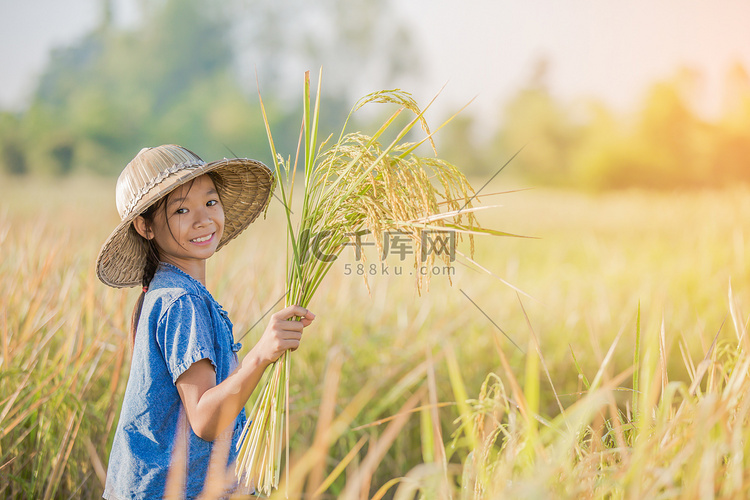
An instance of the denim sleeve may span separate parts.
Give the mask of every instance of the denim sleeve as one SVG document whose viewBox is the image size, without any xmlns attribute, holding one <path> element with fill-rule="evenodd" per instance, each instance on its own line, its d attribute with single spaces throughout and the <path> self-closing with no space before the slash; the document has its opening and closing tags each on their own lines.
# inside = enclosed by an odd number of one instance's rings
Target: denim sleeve
<svg viewBox="0 0 750 500">
<path fill-rule="evenodd" d="M 174 383 L 182 373 L 186 371 L 193 363 L 202 359 L 209 359 L 216 373 L 217 362 L 214 344 L 214 335 L 210 312 L 205 300 L 201 296 L 187 294 L 180 297 L 171 305 L 159 320 L 156 333 L 156 339 Z"/>
</svg>

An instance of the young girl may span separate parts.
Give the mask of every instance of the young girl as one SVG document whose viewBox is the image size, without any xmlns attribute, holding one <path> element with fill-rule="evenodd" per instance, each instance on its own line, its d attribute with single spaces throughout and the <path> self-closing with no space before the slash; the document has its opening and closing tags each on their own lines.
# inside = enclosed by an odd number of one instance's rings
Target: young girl
<svg viewBox="0 0 750 500">
<path fill-rule="evenodd" d="M 126 167 L 117 181 L 116 202 L 122 221 L 103 245 L 97 260 L 97 273 L 102 282 L 113 287 L 143 286 L 131 320 L 132 361 L 127 387 L 110 455 L 104 497 L 109 500 L 163 498 L 172 456 L 186 450 L 186 468 L 175 475 L 184 477 L 185 497 L 196 498 L 203 490 L 212 451 L 220 440 L 231 441 L 227 465 L 232 470 L 237 453 L 236 444 L 247 419 L 243 408 L 267 367 L 286 350 L 298 348 L 303 328 L 310 325 L 315 315 L 295 305 L 275 312 L 257 345 L 239 363 L 236 353 L 242 345 L 233 341 L 231 320 L 205 287 L 206 259 L 247 227 L 267 207 L 275 180 L 267 166 L 249 159 L 226 159 L 207 164 L 191 151 L 174 145 L 143 149 Z M 225 495 L 238 492 L 237 478 L 232 478 L 222 489 Z M 301 321 L 287 321 L 296 316 Z"/>
</svg>

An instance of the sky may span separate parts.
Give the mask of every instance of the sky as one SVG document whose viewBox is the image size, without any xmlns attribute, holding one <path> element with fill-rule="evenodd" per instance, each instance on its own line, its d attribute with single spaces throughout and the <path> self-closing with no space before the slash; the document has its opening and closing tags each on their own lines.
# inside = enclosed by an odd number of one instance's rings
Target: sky
<svg viewBox="0 0 750 500">
<path fill-rule="evenodd" d="M 548 86 L 555 95 L 566 100 L 593 98 L 603 101 L 616 110 L 633 109 L 653 82 L 670 78 L 684 65 L 697 70 L 704 76 L 694 105 L 707 115 L 718 112 L 721 106 L 723 77 L 731 63 L 739 61 L 750 70 L 750 2 L 743 0 L 629 0 L 444 0 L 399 0 L 394 3 L 414 30 L 425 72 L 413 93 L 424 100 L 447 84 L 440 97 L 443 106 L 460 106 L 476 96 L 470 108 L 476 113 L 493 113 L 529 80 L 535 66 L 542 58 L 549 63 Z M 51 48 L 72 43 L 96 25 L 100 16 L 100 0 L 0 0 L 0 109 L 23 110 L 33 90 L 35 81 L 47 61 Z M 121 24 L 136 22 L 138 0 L 116 0 L 115 15 Z M 391 82 L 373 82 L 386 86 Z"/>
<path fill-rule="evenodd" d="M 507 98 L 529 79 L 535 63 L 543 57 L 549 61 L 549 86 L 554 93 L 569 100 L 588 96 L 599 98 L 622 111 L 637 104 L 650 84 L 673 76 L 681 66 L 688 66 L 699 70 L 704 76 L 702 99 L 695 104 L 705 112 L 716 111 L 720 104 L 723 77 L 730 64 L 738 60 L 750 69 L 750 1 L 641 0 L 618 1 L 606 0 L 581 0 L 467 1 L 431 0 L 427 2 L 404 2 L 432 45 L 433 56 L 440 55 L 433 79 L 439 81 L 450 79 L 449 84 L 468 94 L 478 94 L 488 101 Z"/>
</svg>

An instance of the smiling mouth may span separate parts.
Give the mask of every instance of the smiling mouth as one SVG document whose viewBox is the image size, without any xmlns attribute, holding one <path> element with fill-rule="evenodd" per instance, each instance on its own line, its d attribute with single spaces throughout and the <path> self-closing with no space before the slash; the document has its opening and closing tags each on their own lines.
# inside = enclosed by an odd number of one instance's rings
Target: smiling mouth
<svg viewBox="0 0 750 500">
<path fill-rule="evenodd" d="M 190 241 L 194 243 L 202 243 L 208 241 L 213 237 L 215 233 L 212 233 L 206 236 L 192 239 Z"/>
</svg>

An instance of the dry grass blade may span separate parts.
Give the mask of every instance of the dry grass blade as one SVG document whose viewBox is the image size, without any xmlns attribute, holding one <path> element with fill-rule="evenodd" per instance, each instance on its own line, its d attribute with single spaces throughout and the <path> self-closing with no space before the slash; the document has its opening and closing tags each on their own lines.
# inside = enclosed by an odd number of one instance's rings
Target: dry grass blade
<svg viewBox="0 0 750 500">
<path fill-rule="evenodd" d="M 435 372 L 432 356 L 428 349 L 427 354 L 428 367 L 427 376 L 428 399 L 430 404 L 430 412 L 433 437 L 432 435 L 434 460 L 442 465 L 443 472 L 443 481 L 438 489 L 442 492 L 445 493 L 450 491 L 447 456 L 444 447 L 444 443 L 438 410 L 438 399 Z M 450 497 L 450 494 L 444 494 L 443 497 Z"/>
<path fill-rule="evenodd" d="M 399 432 L 408 421 L 412 410 L 423 395 L 424 389 L 414 393 L 404 404 L 400 409 L 398 413 L 399 417 L 390 422 L 380 437 L 376 442 L 372 443 L 370 449 L 351 480 L 349 480 L 343 493 L 342 498 L 346 499 L 363 498 L 368 498 L 372 475 L 380 462 L 393 442 L 398 436 Z"/>
<path fill-rule="evenodd" d="M 668 383 L 667 360 L 667 353 L 665 328 L 663 316 L 662 319 L 659 337 L 659 369 L 661 381 L 661 394 L 663 399 Z"/>
<path fill-rule="evenodd" d="M 728 299 L 730 310 L 730 314 L 735 327 L 735 331 L 739 343 L 747 346 L 748 342 L 746 339 L 746 327 L 741 318 L 741 314 L 739 310 L 739 306 L 736 302 L 732 290 L 731 279 L 728 286 Z"/>
<path fill-rule="evenodd" d="M 90 457 L 91 462 L 95 472 L 100 482 L 101 487 L 104 488 L 106 481 L 106 470 L 102 462 L 96 449 L 89 436 L 87 435 L 84 439 L 84 443 L 87 451 Z"/>
<path fill-rule="evenodd" d="M 214 441 L 205 483 L 198 500 L 214 500 L 222 496 L 229 482 L 230 485 L 233 477 L 233 470 L 227 468 L 227 459 L 231 447 L 232 439 L 233 426 L 219 436 Z"/>
<path fill-rule="evenodd" d="M 185 485 L 187 468 L 188 453 L 187 436 L 188 431 L 187 424 L 187 419 L 184 412 L 180 412 L 176 434 L 175 443 L 170 461 L 169 471 L 167 477 L 165 488 L 164 499 L 177 500 L 184 498 Z"/>
<path fill-rule="evenodd" d="M 380 487 L 380 489 L 372 496 L 370 500 L 379 500 L 383 498 L 388 491 L 390 489 L 394 486 L 400 483 L 404 478 L 393 478 Z"/>
<path fill-rule="evenodd" d="M 605 372 L 606 368 L 608 367 L 614 356 L 616 347 L 617 346 L 622 335 L 623 331 L 621 330 L 615 338 L 610 347 L 600 367 L 591 384 L 591 389 L 592 391 L 598 388 L 602 382 Z"/>
<path fill-rule="evenodd" d="M 318 488 L 313 493 L 313 498 L 317 497 L 327 490 L 346 468 L 351 462 L 368 440 L 368 436 L 365 435 L 361 437 L 357 443 L 351 448 L 340 462 L 336 466 L 326 479 L 322 481 Z"/>
<path fill-rule="evenodd" d="M 44 500 L 48 500 L 54 496 L 58 485 L 59 479 L 63 472 L 70 455 L 84 415 L 84 411 L 79 414 L 75 413 L 72 414 L 68 423 L 66 433 L 62 441 L 63 453 L 57 456 L 55 462 L 44 496 Z"/>
<path fill-rule="evenodd" d="M 351 431 L 357 431 L 373 427 L 376 427 L 396 419 L 401 416 L 401 412 L 396 414 L 379 419 L 375 421 L 352 428 Z M 410 413 L 414 413 L 426 410 L 438 410 L 436 409 L 457 405 L 453 402 L 440 402 L 442 403 L 420 405 L 415 407 L 408 412 Z"/>
<path fill-rule="evenodd" d="M 343 362 L 343 354 L 341 348 L 332 348 L 328 354 L 328 363 L 323 383 L 323 394 L 318 413 L 315 436 L 311 447 L 317 454 L 316 464 L 308 476 L 307 485 L 308 495 L 313 498 L 317 495 L 316 491 L 320 490 L 323 479 L 326 457 L 328 449 L 328 433 L 334 418 L 336 401 Z"/>
<path fill-rule="evenodd" d="M 350 430 L 350 424 L 370 402 L 380 386 L 380 382 L 370 380 L 365 386 L 361 388 L 328 427 L 326 434 L 327 441 L 324 446 L 328 447 L 344 433 Z M 302 457 L 297 460 L 292 466 L 290 475 L 285 478 L 284 491 L 277 491 L 271 496 L 275 498 L 287 498 L 286 490 L 293 492 L 301 492 L 305 479 L 311 470 L 317 465 L 318 453 L 317 449 L 309 448 Z"/>
<path fill-rule="evenodd" d="M 711 359 L 719 336 L 723 327 L 724 323 L 723 321 L 715 336 L 711 345 L 703 359 L 698 365 L 696 369 L 696 373 L 688 391 L 690 395 L 695 395 L 705 375 L 712 363 Z"/>
<path fill-rule="evenodd" d="M 518 300 L 525 319 L 533 340 L 535 348 L 540 359 L 543 368 L 558 406 L 560 413 L 564 415 L 565 411 L 556 390 L 542 352 L 537 335 L 533 328 L 519 295 L 517 295 Z"/>
<path fill-rule="evenodd" d="M 516 292 L 533 300 L 537 300 L 532 296 L 508 282 L 491 271 L 478 263 L 475 260 L 461 252 L 462 251 L 457 250 L 456 253 L 464 258 L 487 274 L 493 277 Z"/>
</svg>

